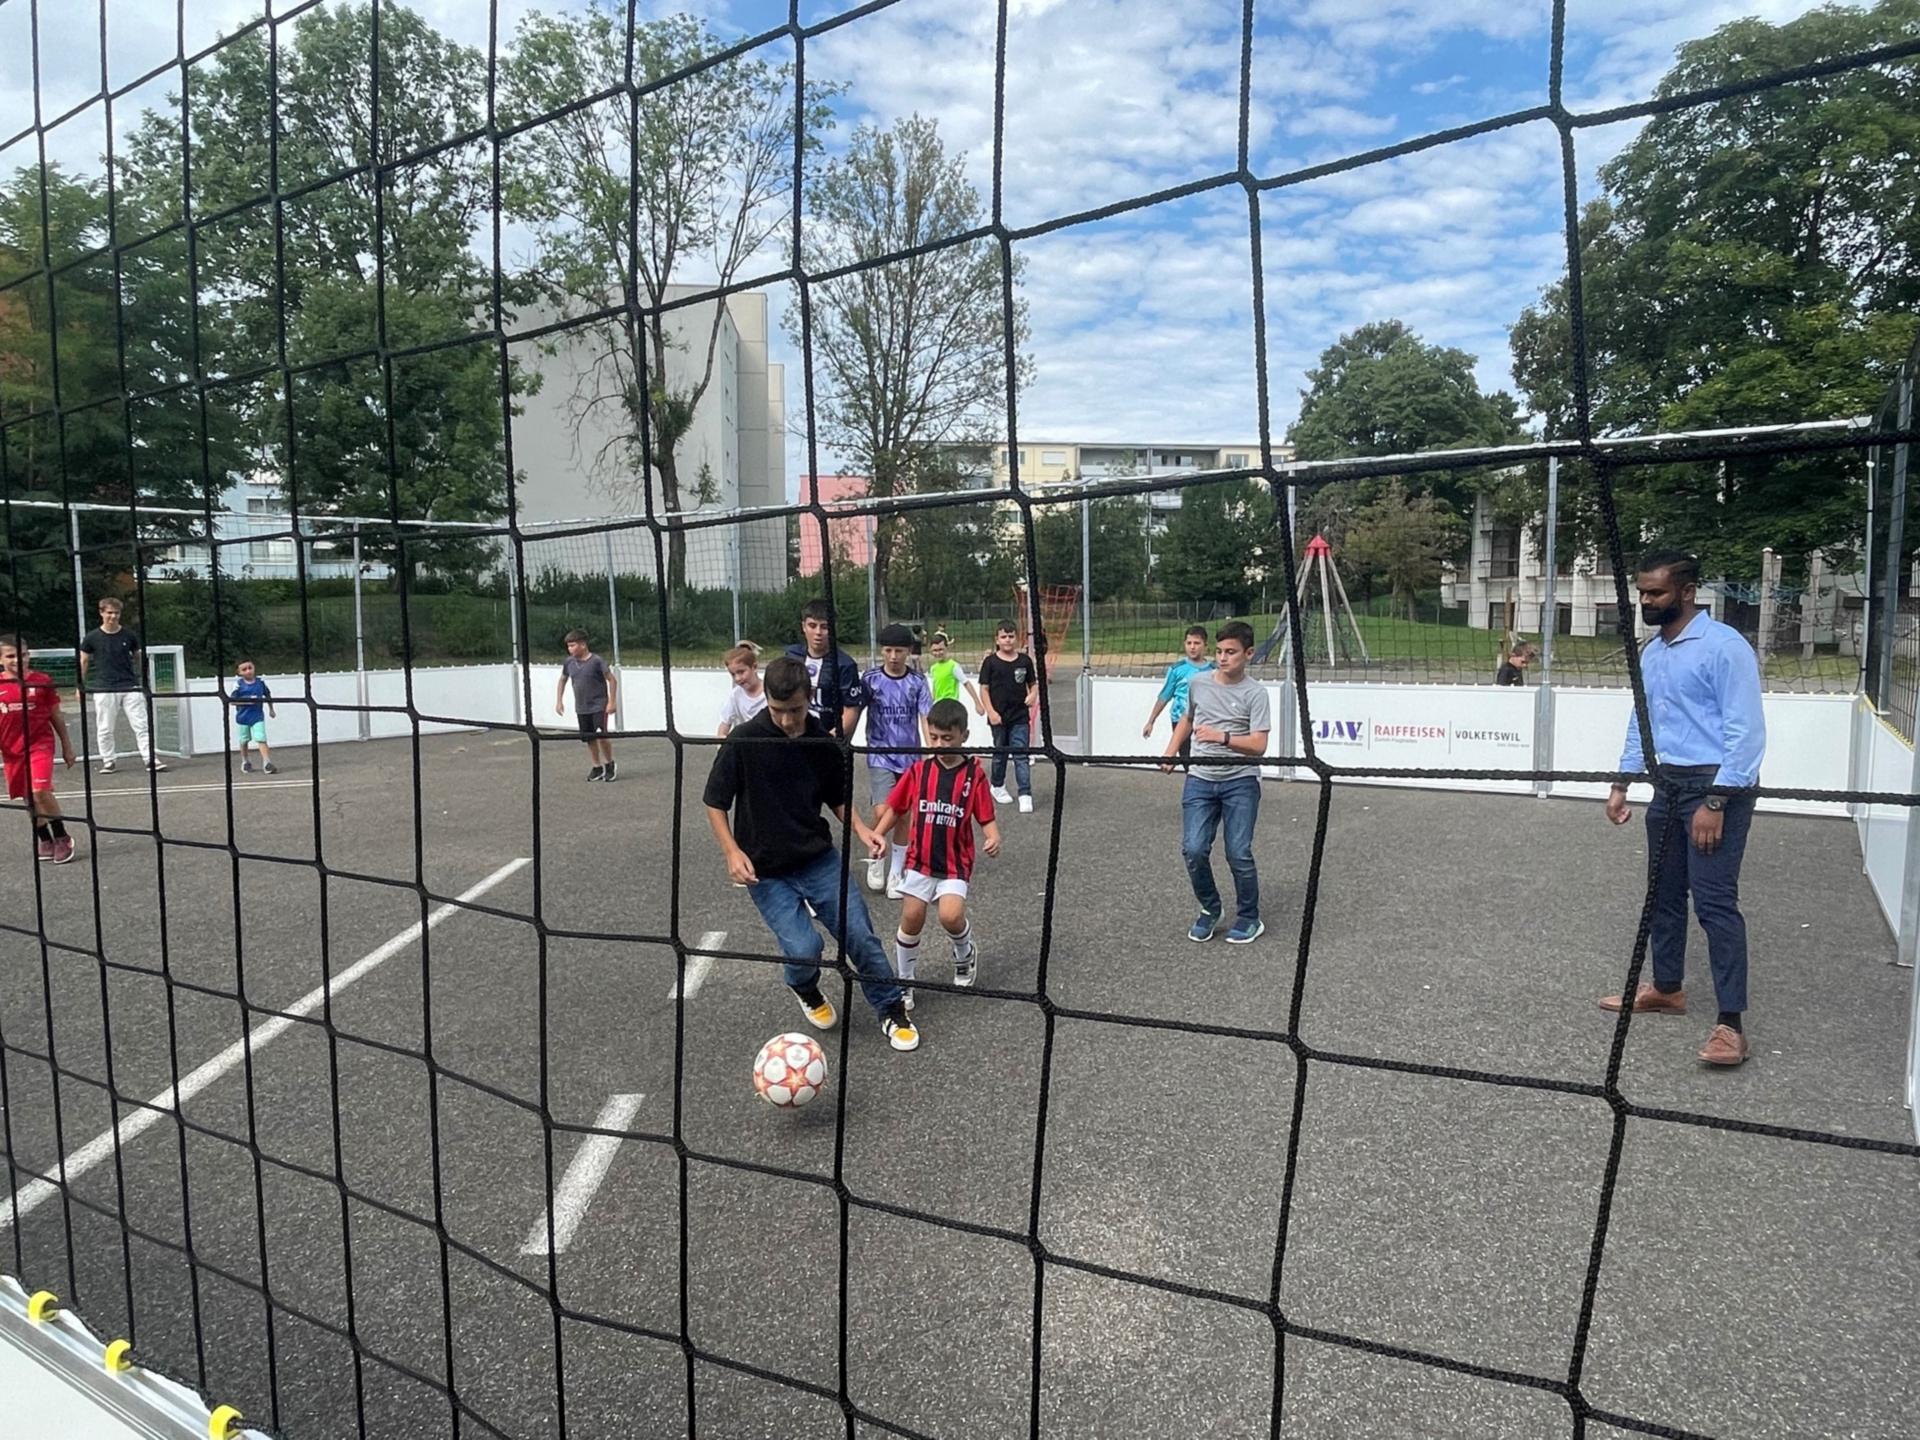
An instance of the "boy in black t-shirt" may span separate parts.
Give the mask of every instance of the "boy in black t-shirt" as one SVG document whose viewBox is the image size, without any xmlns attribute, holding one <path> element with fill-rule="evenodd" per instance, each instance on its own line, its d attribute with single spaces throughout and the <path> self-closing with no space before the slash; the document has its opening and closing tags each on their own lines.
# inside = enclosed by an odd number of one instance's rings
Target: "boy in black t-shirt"
<svg viewBox="0 0 1920 1440">
<path fill-rule="evenodd" d="M 732 881 L 746 887 L 787 960 L 784 977 L 799 999 L 809 1024 L 824 1030 L 836 1024 L 837 1012 L 818 987 L 823 943 L 813 917 L 832 933 L 841 931 L 842 863 L 821 807 L 847 821 L 851 788 L 847 754 L 809 711 L 810 690 L 805 664 L 785 655 L 767 665 L 763 682 L 767 709 L 730 731 L 715 760 L 702 798 Z M 920 1041 L 857 885 L 845 885 L 844 949 L 893 1049 L 914 1050 Z M 855 811 L 850 821 L 871 858 L 884 857 L 887 845 Z"/>
<path fill-rule="evenodd" d="M 78 648 L 78 665 L 86 697 L 92 701 L 95 715 L 96 754 L 104 773 L 116 770 L 116 718 L 124 713 L 133 734 L 137 753 L 150 771 L 166 771 L 167 765 L 156 757 L 150 738 L 147 701 L 142 685 L 143 649 L 139 635 L 121 625 L 122 603 L 110 596 L 99 600 L 100 626 L 86 633 Z"/>
<path fill-rule="evenodd" d="M 1027 752 L 1029 741 L 1029 708 L 1039 693 L 1032 657 L 1018 649 L 1014 625 L 1003 621 L 996 631 L 996 650 L 983 659 L 978 676 L 985 696 L 994 749 L 991 771 L 992 798 L 1001 803 L 1011 803 L 1014 798 L 1005 788 L 1008 755 L 1012 752 L 1019 812 L 1032 812 L 1030 766 Z"/>
<path fill-rule="evenodd" d="M 1533 656 L 1533 648 L 1530 642 L 1522 641 L 1514 645 L 1507 659 L 1497 669 L 1496 686 L 1523 686 L 1525 682 L 1525 671 Z"/>
</svg>

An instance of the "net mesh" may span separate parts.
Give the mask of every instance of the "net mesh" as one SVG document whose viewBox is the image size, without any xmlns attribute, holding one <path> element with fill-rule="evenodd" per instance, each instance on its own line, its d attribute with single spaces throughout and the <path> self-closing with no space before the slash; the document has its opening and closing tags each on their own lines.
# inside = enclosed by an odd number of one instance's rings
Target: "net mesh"
<svg viewBox="0 0 1920 1440">
<path fill-rule="evenodd" d="M 658 69 L 633 50 L 634 14 L 604 13 L 619 62 L 549 114 L 505 109 L 497 42 L 485 58 L 483 94 L 452 94 L 427 134 L 389 129 L 395 70 L 425 42 L 408 11 L 358 11 L 366 58 L 355 163 L 327 170 L 278 101 L 287 27 L 316 7 L 285 7 L 199 49 L 181 7 L 172 56 L 133 81 L 108 85 L 104 48 L 98 93 L 53 114 L 37 70 L 57 35 L 48 7 L 17 3 L 37 66 L 33 118 L 4 152 L 38 177 L 30 243 L 9 257 L 0 308 L 32 314 L 34 384 L 13 386 L 1 420 L 8 588 L 16 619 L 47 629 L 103 573 L 124 576 L 145 615 L 165 609 L 158 576 L 184 543 L 201 546 L 196 644 L 222 675 L 235 660 L 241 548 L 273 544 L 292 584 L 273 621 L 275 660 L 305 677 L 316 732 L 327 712 L 388 716 L 410 743 L 414 873 L 395 882 L 321 853 L 323 758 L 310 784 L 316 855 L 297 862 L 247 849 L 233 823 L 217 844 L 167 834 L 157 792 L 143 821 L 85 820 L 95 915 L 116 882 L 102 848 L 118 835 L 152 840 L 171 1090 L 150 1100 L 117 1079 L 115 1044 L 100 1047 L 98 1073 L 54 1044 L 56 971 L 83 961 L 109 1038 L 117 1011 L 103 939 L 55 933 L 40 871 L 33 917 L 0 922 L 36 951 L 44 1046 L 0 1035 L 0 1090 L 31 1065 L 58 1079 L 48 1092 L 54 1153 L 74 1157 L 84 1134 L 65 1114 L 76 1091 L 106 1098 L 112 1191 L 86 1193 L 65 1170 L 28 1164 L 14 1138 L 18 1101 L 5 1105 L 13 1269 L 43 1267 L 21 1238 L 32 1210 L 57 1199 L 67 1273 L 31 1276 L 152 1332 L 135 1248 L 172 1257 L 188 1289 L 193 1384 L 244 1383 L 263 1402 L 262 1423 L 299 1431 L 296 1377 L 279 1353 L 289 1324 L 342 1340 L 353 1357 L 357 1433 L 377 1430 L 374 1369 L 403 1376 L 438 1397 L 454 1433 L 505 1433 L 471 1399 L 450 1289 L 455 1258 L 487 1268 L 546 1307 L 556 1433 L 569 1434 L 568 1358 L 584 1329 L 658 1342 L 683 1359 L 686 1433 L 711 1433 L 697 1403 L 696 1364 L 755 1377 L 838 1408 L 845 1425 L 916 1437 L 912 1424 L 864 1405 L 849 1386 L 850 1228 L 858 1214 L 895 1216 L 1017 1247 L 1033 1259 L 1027 1431 L 1041 1433 L 1049 1279 L 1069 1271 L 1232 1308 L 1272 1327 L 1271 1434 L 1281 1434 L 1291 1341 L 1313 1341 L 1560 1398 L 1578 1436 L 1597 1426 L 1674 1437 L 1689 1431 L 1599 1407 L 1584 1390 L 1596 1299 L 1630 1124 L 1672 1124 L 1911 1157 L 1913 1144 L 1642 1104 L 1621 1088 L 1631 1014 L 1620 1014 L 1601 1078 L 1577 1081 L 1328 1050 L 1302 1033 L 1336 779 L 1404 776 L 1607 781 L 1611 771 L 1453 771 L 1347 764 L 1315 749 L 1313 643 L 1298 608 L 1284 609 L 1305 753 L 1270 757 L 1318 786 L 1297 967 L 1284 1025 L 1263 1030 L 1062 1005 L 1049 990 L 1065 820 L 1088 765 L 1137 757 L 1070 753 L 1057 743 L 1047 687 L 1034 750 L 1055 773 L 1035 988 L 978 992 L 982 1002 L 1030 1006 L 1043 1031 L 1026 1225 L 984 1225 L 862 1194 L 846 1180 L 847 1086 L 837 1089 L 831 1171 L 818 1175 L 702 1149 L 684 1131 L 685 1019 L 675 1018 L 673 1123 L 661 1131 L 560 1121 L 548 1093 L 548 948 L 583 935 L 538 921 L 541 1061 L 536 1094 L 521 1095 L 461 1073 L 436 1051 L 433 986 L 424 984 L 417 1039 L 387 1048 L 429 1071 L 424 1201 L 400 1204 L 350 1180 L 343 1161 L 341 1040 L 330 989 L 293 1007 L 249 987 L 241 874 L 250 865 L 299 863 L 320 877 L 399 889 L 415 904 L 423 974 L 435 964 L 428 933 L 455 912 L 525 918 L 428 884 L 422 733 L 475 718 L 438 705 L 415 666 L 430 658 L 525 656 L 580 620 L 608 621 L 610 650 L 707 659 L 738 637 L 787 631 L 801 595 L 832 596 L 840 639 L 867 639 L 860 536 L 915 512 L 1002 506 L 1021 536 L 1022 588 L 1063 635 L 1079 594 L 1041 571 L 1038 532 L 1061 502 L 1024 484 L 1017 463 L 981 489 L 769 504 L 751 518 L 697 511 L 658 474 L 658 407 L 641 407 L 633 443 L 655 467 L 618 517 L 536 524 L 523 518 L 516 466 L 517 354 L 577 334 L 620 346 L 642 391 L 658 358 L 634 340 L 649 318 L 702 297 L 650 295 L 633 219 L 617 286 L 536 324 L 519 323 L 502 256 L 501 217 L 514 157 L 590 112 L 604 114 L 629 162 L 660 137 L 648 125 L 701 76 L 773 46 L 790 57 L 792 106 L 805 109 L 810 44 L 893 7 L 881 0 L 804 24 L 800 15 L 733 48 Z M 726 294 L 778 282 L 793 288 L 809 434 L 816 434 L 814 302 L 824 288 L 947 250 L 979 250 L 999 272 L 1006 450 L 1019 451 L 1017 244 L 1206 193 L 1243 199 L 1251 243 L 1259 450 L 1237 471 L 1088 480 L 1079 497 L 1137 504 L 1225 479 L 1249 479 L 1274 496 L 1347 478 L 1441 472 L 1557 457 L 1586 465 L 1599 568 L 1617 609 L 1617 663 L 1642 702 L 1616 478 L 1627 467 L 1874 451 L 1904 472 L 1913 376 L 1867 432 L 1728 435 L 1627 449 L 1595 434 L 1583 322 L 1575 144 L 1583 131 L 1895 63 L 1920 55 L 1914 38 L 1604 110 L 1574 111 L 1562 100 L 1566 7 L 1554 6 L 1546 102 L 1282 174 L 1257 173 L 1248 141 L 1256 13 L 1245 5 L 1239 43 L 1238 156 L 1222 173 L 1092 210 L 1014 227 L 1003 216 L 1008 0 L 999 0 L 990 212 L 956 233 L 810 265 L 805 240 L 806 124 L 769 115 L 790 134 L 792 265 L 733 272 Z M 1262 249 L 1272 197 L 1314 180 L 1537 121 L 1560 135 L 1573 330 L 1567 423 L 1545 441 L 1502 448 L 1302 464 L 1283 459 L 1272 432 Z M 1282 1307 L 1305 1125 L 1318 1078 L 1336 1066 L 1579 1097 L 1608 1107 L 1605 1164 L 1565 1367 L 1542 1374 L 1489 1365 L 1301 1322 Z M 1085 1260 L 1047 1244 L 1041 1222 L 1056 1032 L 1075 1020 L 1271 1044 L 1292 1068 L 1291 1112 L 1266 1295 L 1251 1297 Z M 480 1090 L 538 1123 L 550 1192 L 561 1142 L 623 1137 L 665 1147 L 677 1168 L 677 1322 L 618 1320 L 562 1299 L 555 1263 L 531 1278 L 453 1233 L 443 1172 L 448 1085 Z M 831 1383 L 740 1359 L 693 1332 L 693 1176 L 700 1167 L 766 1175 L 828 1192 L 838 1210 L 838 1329 Z M 331 1163 L 269 1154 L 254 1107 L 256 1029 L 245 1038 L 244 1165 L 218 1182 L 252 1191 L 254 1264 L 211 1253 L 195 1241 L 197 1144 L 231 1134 L 186 1112 L 205 1080 L 177 1039 L 176 1010 L 192 999 L 231 1005 L 246 1022 L 314 1029 L 327 1051 Z M 350 1204 L 426 1237 L 438 1293 L 411 1297 L 430 1334 L 409 1360 L 365 1323 L 367 1278 L 346 1243 L 340 1317 L 299 1299 L 292 1277 L 267 1271 L 272 1194 L 283 1174 L 318 1182 L 335 1196 L 346 1236 Z M 358 534 L 391 586 L 378 597 L 380 646 L 405 663 L 398 693 L 323 699 L 314 679 L 345 654 L 340 593 L 322 583 L 348 506 L 376 515 Z M 436 175 L 443 206 L 470 191 L 492 227 L 447 239 L 479 269 L 483 306 L 416 294 L 391 219 Z M 77 246 L 63 232 L 48 136 L 96 110 L 106 118 L 105 243 Z M 230 882 L 235 983 L 209 986 L 177 976 L 167 954 L 168 912 L 208 882 L 208 856 Z M 283 528 L 224 535 L 212 524 L 217 481 L 263 459 L 219 414 L 277 415 L 272 457 L 288 479 Z M 244 44 L 263 60 L 271 97 L 254 152 L 224 155 L 199 142 L 213 56 Z M 673 894 L 662 923 L 627 940 L 670 946 L 683 985 L 703 952 L 682 928 L 679 812 L 710 751 L 704 725 L 627 725 L 673 747 Z M 366 264 L 374 303 L 322 338 L 288 332 L 288 304 L 330 243 Z M 155 83 L 173 87 L 178 191 L 144 185 L 138 210 L 122 190 L 132 164 L 113 110 L 143 105 Z M 177 1223 L 142 1218 L 123 1171 L 123 1146 L 158 1126 L 178 1156 Z M 416 422 L 446 392 L 476 385 L 498 393 L 499 433 L 450 458 Z M 491 466 L 502 475 L 503 513 L 465 529 L 433 528 L 430 486 Z M 238 1381 L 221 1359 L 214 1290 L 257 1301 L 265 1318 L 263 1375 Z M 1889 625 L 1874 669 L 1878 698 L 1912 729 L 1912 626 Z M 1801 644 L 1800 606 L 1830 593 L 1811 583 L 1755 591 L 1770 651 Z M 82 371 L 78 321 L 104 302 L 117 348 L 105 375 Z M 1301 540 L 1286 505 L 1275 506 L 1278 595 L 1299 594 Z M 1910 806 L 1910 794 L 1762 788 L 1761 795 Z M 1623 982 L 1631 994 L 1647 965 L 1651 896 L 1642 902 Z M 119 1253 L 113 1279 L 83 1278 L 78 1256 L 103 1233 Z M 124 514 L 74 520 L 101 474 Z M 214 323 L 219 301 L 264 296 L 251 326 Z M 207 523 L 182 525 L 157 513 L 166 502 L 198 497 Z M 237 165 L 242 199 L 210 203 L 212 177 Z M 499 581 L 442 608 L 449 576 Z M 339 925 L 322 887 L 317 924 L 322 955 Z M 519 730 L 542 697 L 523 676 Z M 1654 840 L 1655 860 L 1684 839 L 1671 824 Z M 154 473 L 162 447 L 185 472 Z"/>
</svg>

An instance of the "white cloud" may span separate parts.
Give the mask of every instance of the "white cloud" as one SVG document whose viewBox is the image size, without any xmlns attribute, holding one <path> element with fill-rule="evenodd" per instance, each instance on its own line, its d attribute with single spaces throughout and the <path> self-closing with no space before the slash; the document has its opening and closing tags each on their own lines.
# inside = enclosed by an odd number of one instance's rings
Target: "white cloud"
<svg viewBox="0 0 1920 1440">
<path fill-rule="evenodd" d="M 1342 135 L 1365 136 L 1377 135 L 1393 130 L 1397 122 L 1396 117 L 1372 115 L 1343 105 L 1323 105 L 1301 112 L 1286 121 L 1284 128 L 1287 134 L 1295 136 L 1310 135 Z"/>
</svg>

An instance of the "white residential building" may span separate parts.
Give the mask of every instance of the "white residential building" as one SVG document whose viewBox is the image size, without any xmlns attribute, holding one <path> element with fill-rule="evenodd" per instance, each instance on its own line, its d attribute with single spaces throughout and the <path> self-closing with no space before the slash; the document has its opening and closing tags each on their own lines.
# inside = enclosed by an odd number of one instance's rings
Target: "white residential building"
<svg viewBox="0 0 1920 1440">
<path fill-rule="evenodd" d="M 582 414 L 580 396 L 618 392 L 610 362 L 596 358 L 589 334 L 571 340 L 562 332 L 556 354 L 517 346 L 520 362 L 537 368 L 542 382 L 512 424 L 519 524 L 529 529 L 561 522 L 629 519 L 643 513 L 636 477 L 615 472 L 612 441 L 625 427 L 623 408 L 611 401 Z M 682 502 L 691 510 L 719 511 L 786 504 L 784 366 L 769 361 L 769 305 L 765 293 L 749 292 L 728 296 L 720 322 L 712 378 L 677 453 Z M 686 572 L 694 589 L 780 590 L 788 575 L 787 521 L 781 518 L 689 531 Z M 653 575 L 654 549 L 645 528 L 527 542 L 527 572 L 605 573 L 609 545 L 619 574 Z M 690 388 L 703 365 L 716 302 L 706 301 L 672 311 L 669 383 Z M 519 318 L 526 327 L 549 323 L 555 317 L 524 308 Z M 699 294 L 699 286 L 669 286 L 669 300 Z M 711 495 L 702 505 L 695 493 L 704 473 Z"/>
</svg>

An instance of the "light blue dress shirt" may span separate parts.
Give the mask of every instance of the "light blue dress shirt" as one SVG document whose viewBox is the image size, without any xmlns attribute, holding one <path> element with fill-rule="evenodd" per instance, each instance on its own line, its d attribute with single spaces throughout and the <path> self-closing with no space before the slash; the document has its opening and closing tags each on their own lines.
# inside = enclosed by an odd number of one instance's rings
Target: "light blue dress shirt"
<svg viewBox="0 0 1920 1440">
<path fill-rule="evenodd" d="M 1756 784 L 1765 749 L 1765 730 L 1759 666 L 1755 652 L 1738 631 L 1700 611 L 1671 643 L 1657 633 L 1642 650 L 1641 666 L 1658 762 L 1678 766 L 1719 766 L 1713 784 L 1739 788 Z M 1619 769 L 1632 775 L 1646 770 L 1637 716 L 1630 716 Z"/>
</svg>

